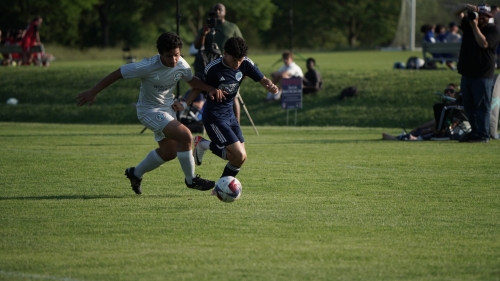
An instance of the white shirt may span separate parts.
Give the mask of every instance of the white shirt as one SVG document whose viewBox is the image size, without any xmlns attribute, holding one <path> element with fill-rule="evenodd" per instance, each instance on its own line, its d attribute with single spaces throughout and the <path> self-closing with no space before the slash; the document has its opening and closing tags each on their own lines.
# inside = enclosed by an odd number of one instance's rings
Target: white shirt
<svg viewBox="0 0 500 281">
<path fill-rule="evenodd" d="M 181 56 L 175 67 L 168 67 L 162 64 L 159 54 L 150 58 L 146 58 L 139 62 L 123 65 L 120 69 L 122 75 L 124 79 L 137 78 L 141 78 L 141 84 L 139 98 L 137 104 L 137 109 L 138 115 L 152 109 L 160 109 L 165 108 L 170 109 L 174 101 L 175 95 L 174 91 L 179 80 L 181 79 L 187 82 L 193 80 L 193 75 L 189 65 Z"/>
<path fill-rule="evenodd" d="M 285 65 L 284 65 L 277 71 L 281 73 L 286 72 L 287 72 L 293 77 L 302 77 L 304 76 L 302 71 L 300 67 L 294 62 L 292 62 L 289 66 Z"/>
</svg>

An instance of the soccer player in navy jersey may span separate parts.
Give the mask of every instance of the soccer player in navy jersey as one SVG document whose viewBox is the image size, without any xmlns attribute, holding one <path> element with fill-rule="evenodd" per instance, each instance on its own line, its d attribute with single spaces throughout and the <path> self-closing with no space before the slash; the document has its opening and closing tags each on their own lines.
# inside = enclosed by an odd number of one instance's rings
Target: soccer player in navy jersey
<svg viewBox="0 0 500 281">
<path fill-rule="evenodd" d="M 124 65 L 104 78 L 91 89 L 80 93 L 76 98 L 79 106 L 86 104 L 92 105 L 95 101 L 97 94 L 120 79 L 141 78 L 141 84 L 139 99 L 136 106 L 138 119 L 146 127 L 154 132 L 155 139 L 158 143 L 159 147 L 153 150 L 135 167 L 125 169 L 125 175 L 130 181 L 133 191 L 137 194 L 142 194 L 141 182 L 144 174 L 153 170 L 165 163 L 177 158 L 185 176 L 185 183 L 188 188 L 200 190 L 211 190 L 216 182 L 204 179 L 195 174 L 194 158 L 191 151 L 192 145 L 192 135 L 188 128 L 176 120 L 176 111 L 183 110 L 183 104 L 173 99 L 178 80 L 186 81 L 192 88 L 199 88 L 213 94 L 221 91 L 204 83 L 197 77 L 193 76 L 190 66 L 181 56 L 181 51 L 183 44 L 181 39 L 176 33 L 166 32 L 159 36 L 156 43 L 158 54 L 150 58 L 146 58 L 139 62 Z M 222 96 L 221 92 L 218 96 Z"/>
<path fill-rule="evenodd" d="M 228 162 L 221 176 L 231 176 L 236 177 L 247 157 L 244 142 L 244 138 L 240 127 L 233 111 L 233 104 L 239 88 L 244 78 L 248 77 L 259 83 L 268 91 L 274 94 L 278 93 L 278 88 L 270 79 L 266 78 L 252 61 L 247 57 L 248 47 L 246 43 L 242 38 L 236 37 L 232 37 L 225 42 L 223 57 L 216 59 L 207 65 L 201 78 L 206 84 L 223 91 L 209 93 L 203 113 L 203 122 L 207 133 L 211 141 L 205 139 L 198 135 L 194 139 L 195 144 L 193 153 L 197 165 L 201 165 L 203 156 L 206 150 L 210 150 L 214 154 Z M 185 101 L 188 105 L 195 99 L 200 91 L 194 89 Z"/>
</svg>

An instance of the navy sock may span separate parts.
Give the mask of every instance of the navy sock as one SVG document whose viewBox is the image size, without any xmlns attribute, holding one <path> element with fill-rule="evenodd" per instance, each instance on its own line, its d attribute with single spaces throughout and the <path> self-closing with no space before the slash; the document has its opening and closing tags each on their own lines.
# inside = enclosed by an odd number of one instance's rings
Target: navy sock
<svg viewBox="0 0 500 281">
<path fill-rule="evenodd" d="M 223 173 L 221 177 L 229 176 L 236 177 L 236 176 L 239 172 L 241 167 L 237 167 L 233 165 L 228 162 L 225 168 L 224 169 Z"/>
<path fill-rule="evenodd" d="M 213 151 L 211 152 L 224 160 L 227 160 L 226 151 L 225 147 L 220 147 L 213 142 L 211 142 L 210 145 L 210 150 Z"/>
</svg>

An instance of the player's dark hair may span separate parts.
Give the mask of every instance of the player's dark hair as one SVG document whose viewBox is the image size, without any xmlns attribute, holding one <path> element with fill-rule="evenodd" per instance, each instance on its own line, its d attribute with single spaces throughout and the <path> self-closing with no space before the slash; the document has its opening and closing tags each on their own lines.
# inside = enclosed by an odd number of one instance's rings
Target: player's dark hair
<svg viewBox="0 0 500 281">
<path fill-rule="evenodd" d="M 249 47 L 243 39 L 238 37 L 230 37 L 226 42 L 224 46 L 224 51 L 228 54 L 235 58 L 242 58 L 246 56 L 247 56 Z"/>
<path fill-rule="evenodd" d="M 183 44 L 181 38 L 176 34 L 172 32 L 165 32 L 158 37 L 156 44 L 157 49 L 159 54 L 163 54 L 165 52 L 173 50 L 177 48 L 182 49 Z"/>
<path fill-rule="evenodd" d="M 308 58 L 306 62 L 307 63 L 312 62 L 314 66 L 315 64 L 316 66 L 316 62 L 314 58 Z"/>
</svg>

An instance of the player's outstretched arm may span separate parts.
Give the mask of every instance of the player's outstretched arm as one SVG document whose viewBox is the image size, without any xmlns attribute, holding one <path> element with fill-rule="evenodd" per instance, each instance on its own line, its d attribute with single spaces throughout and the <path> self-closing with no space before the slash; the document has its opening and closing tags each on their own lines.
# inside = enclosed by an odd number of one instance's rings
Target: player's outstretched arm
<svg viewBox="0 0 500 281">
<path fill-rule="evenodd" d="M 185 100 L 185 101 L 187 105 L 191 105 L 192 103 L 199 95 L 202 91 L 199 89 L 191 89 L 189 94 Z"/>
<path fill-rule="evenodd" d="M 221 102 L 221 101 L 226 99 L 225 96 L 228 93 L 221 90 L 222 89 L 217 89 L 207 84 L 197 77 L 195 75 L 192 80 L 187 82 L 190 85 L 192 89 L 196 89 L 204 91 L 208 93 L 208 97 L 213 100 L 215 99 L 216 101 Z"/>
<path fill-rule="evenodd" d="M 122 78 L 121 72 L 119 68 L 117 70 L 111 73 L 107 76 L 104 78 L 91 89 L 83 92 L 77 95 L 76 99 L 79 106 L 81 106 L 87 103 L 88 102 L 90 107 L 95 101 L 96 95 L 101 91 L 110 85 Z"/>
<path fill-rule="evenodd" d="M 265 89 L 273 94 L 277 94 L 279 90 L 279 88 L 269 79 L 265 77 L 263 77 L 259 82 Z"/>
<path fill-rule="evenodd" d="M 178 102 L 173 102 L 175 103 L 171 106 L 174 110 L 175 111 L 182 111 L 192 104 L 192 103 L 196 98 L 202 91 L 198 89 L 191 89 L 188 96 L 185 99 Z"/>
</svg>

